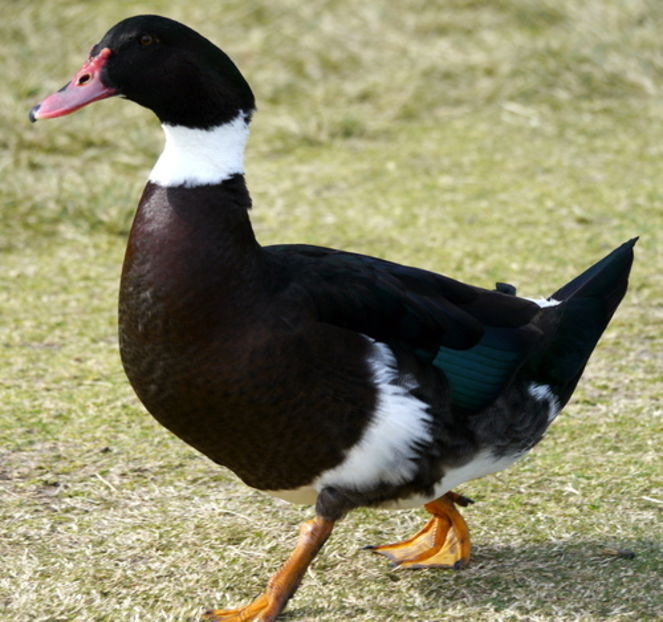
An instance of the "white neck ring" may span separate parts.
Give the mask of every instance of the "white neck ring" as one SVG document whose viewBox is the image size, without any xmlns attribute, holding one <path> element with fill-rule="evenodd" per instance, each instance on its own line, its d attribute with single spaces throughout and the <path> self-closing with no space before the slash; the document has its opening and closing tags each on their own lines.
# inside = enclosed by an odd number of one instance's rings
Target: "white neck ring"
<svg viewBox="0 0 663 622">
<path fill-rule="evenodd" d="M 183 186 L 188 187 L 217 184 L 233 176 L 244 172 L 244 152 L 249 132 L 247 116 L 241 111 L 234 119 L 226 123 L 207 130 L 162 124 L 166 140 L 164 149 L 148 177 L 150 181 L 163 187 Z"/>
</svg>

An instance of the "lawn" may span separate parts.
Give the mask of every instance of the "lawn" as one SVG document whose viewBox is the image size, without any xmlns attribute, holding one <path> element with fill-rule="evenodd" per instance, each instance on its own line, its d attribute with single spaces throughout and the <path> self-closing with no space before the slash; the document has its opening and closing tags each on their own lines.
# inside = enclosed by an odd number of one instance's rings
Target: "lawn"
<svg viewBox="0 0 663 622">
<path fill-rule="evenodd" d="M 286 505 L 248 488 L 162 429 L 141 407 L 124 378 L 116 347 L 116 292 L 126 236 L 142 185 L 161 147 L 161 129 L 149 112 L 117 99 L 97 103 L 70 117 L 29 125 L 29 107 L 66 82 L 81 65 L 91 45 L 116 21 L 131 14 L 154 12 L 182 20 L 222 46 L 237 62 L 259 98 L 247 158 L 247 179 L 254 199 L 253 224 L 262 243 L 305 242 L 348 249 L 431 269 L 489 288 L 497 279 L 514 283 L 523 295 L 547 295 L 627 238 L 640 235 L 630 290 L 590 362 L 576 394 L 540 446 L 506 472 L 469 483 L 458 490 L 478 501 L 464 512 L 475 544 L 473 564 L 464 572 L 389 570 L 384 560 L 360 549 L 411 535 L 424 521 L 423 511 L 355 510 L 335 530 L 282 619 L 295 621 L 454 620 L 490 621 L 651 620 L 663 618 L 661 547 L 663 350 L 663 4 L 655 0 L 494 0 L 369 2 L 268 0 L 96 2 L 4 0 L 0 24 L 3 88 L 0 92 L 0 214 L 0 388 L 0 619 L 15 622 L 193 622 L 206 607 L 238 606 L 257 594 L 293 545 L 298 524 L 313 515 L 311 508 Z"/>
</svg>

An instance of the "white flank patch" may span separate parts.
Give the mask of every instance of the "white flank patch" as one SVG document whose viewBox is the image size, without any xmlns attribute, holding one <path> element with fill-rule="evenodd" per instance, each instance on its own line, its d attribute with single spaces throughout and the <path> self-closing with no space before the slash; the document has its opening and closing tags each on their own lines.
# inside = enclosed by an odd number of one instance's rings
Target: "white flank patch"
<svg viewBox="0 0 663 622">
<path fill-rule="evenodd" d="M 232 121 L 208 130 L 162 124 L 166 140 L 164 149 L 149 176 L 149 181 L 164 187 L 184 186 L 189 187 L 217 184 L 234 175 L 244 173 L 244 152 L 249 132 L 245 113 L 241 112 Z"/>
<path fill-rule="evenodd" d="M 550 386 L 533 383 L 531 383 L 528 388 L 528 392 L 532 397 L 538 401 L 543 401 L 547 402 L 549 408 L 548 419 L 549 422 L 553 421 L 560 411 L 560 406 L 558 398 L 553 393 Z"/>
<path fill-rule="evenodd" d="M 523 453 L 497 457 L 489 450 L 482 450 L 466 464 L 456 468 L 449 468 L 442 479 L 435 486 L 432 496 L 416 495 L 408 498 L 392 500 L 380 506 L 388 509 L 396 509 L 416 507 L 437 499 L 457 486 L 471 480 L 503 470 L 515 462 Z"/>
<path fill-rule="evenodd" d="M 413 477 L 417 468 L 412 447 L 419 444 L 428 445 L 432 439 L 431 429 L 432 417 L 427 411 L 427 405 L 409 392 L 417 386 L 413 380 L 399 384 L 395 358 L 387 345 L 373 341 L 373 352 L 368 361 L 374 373 L 374 381 L 377 391 L 377 401 L 373 419 L 357 444 L 349 450 L 343 462 L 333 469 L 322 474 L 313 485 L 318 491 L 327 486 L 336 486 L 358 490 L 367 490 L 381 483 L 396 485 L 404 483 Z"/>
<path fill-rule="evenodd" d="M 347 451 L 345 458 L 337 467 L 324 472 L 309 485 L 296 490 L 268 491 L 272 495 L 294 503 L 314 503 L 318 492 L 328 486 L 351 489 L 358 491 L 368 490 L 380 484 L 397 485 L 405 483 L 414 476 L 417 468 L 415 454 L 412 448 L 418 444 L 427 445 L 432 441 L 431 429 L 432 417 L 427 411 L 427 405 L 409 392 L 416 387 L 414 380 L 399 384 L 395 358 L 387 345 L 372 341 L 373 351 L 368 361 L 373 371 L 377 395 L 377 401 L 372 420 L 359 441 Z"/>
<path fill-rule="evenodd" d="M 551 297 L 549 298 L 536 298 L 538 299 L 530 298 L 524 298 L 536 304 L 541 308 L 551 307 L 559 305 L 562 302 Z"/>
<path fill-rule="evenodd" d="M 464 465 L 456 468 L 448 468 L 444 476 L 435 486 L 431 496 L 415 495 L 406 498 L 391 500 L 383 503 L 379 507 L 385 509 L 401 509 L 417 507 L 439 498 L 447 492 L 464 483 L 505 469 L 521 457 L 526 452 L 499 457 L 495 456 L 490 450 L 482 450 L 474 458 Z M 316 488 L 308 486 L 288 491 L 268 491 L 269 494 L 293 503 L 314 504 L 320 489 L 316 483 Z"/>
</svg>

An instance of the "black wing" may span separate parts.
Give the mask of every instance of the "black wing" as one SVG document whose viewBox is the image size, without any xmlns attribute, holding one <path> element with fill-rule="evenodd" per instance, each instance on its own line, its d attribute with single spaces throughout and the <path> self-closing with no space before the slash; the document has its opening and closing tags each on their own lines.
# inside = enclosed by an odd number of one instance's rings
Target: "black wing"
<svg viewBox="0 0 663 622">
<path fill-rule="evenodd" d="M 289 296 L 310 303 L 318 320 L 362 333 L 379 341 L 406 344 L 421 358 L 427 360 L 442 370 L 450 383 L 452 398 L 456 404 L 470 410 L 481 408 L 494 399 L 522 364 L 534 343 L 540 338 L 540 332 L 529 323 L 540 309 L 535 303 L 504 293 L 471 286 L 438 274 L 363 255 L 306 245 L 279 245 L 264 248 L 268 255 L 287 275 L 285 285 Z"/>
</svg>

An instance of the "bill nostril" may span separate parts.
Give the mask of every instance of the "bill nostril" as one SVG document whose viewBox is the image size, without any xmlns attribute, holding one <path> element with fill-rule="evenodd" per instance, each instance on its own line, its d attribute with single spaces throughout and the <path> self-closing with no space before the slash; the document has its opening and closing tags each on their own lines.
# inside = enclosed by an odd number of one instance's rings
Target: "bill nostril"
<svg viewBox="0 0 663 622">
<path fill-rule="evenodd" d="M 89 82 L 91 78 L 91 74 L 87 73 L 79 77 L 77 81 L 77 86 L 80 86 L 84 85 Z"/>
</svg>

